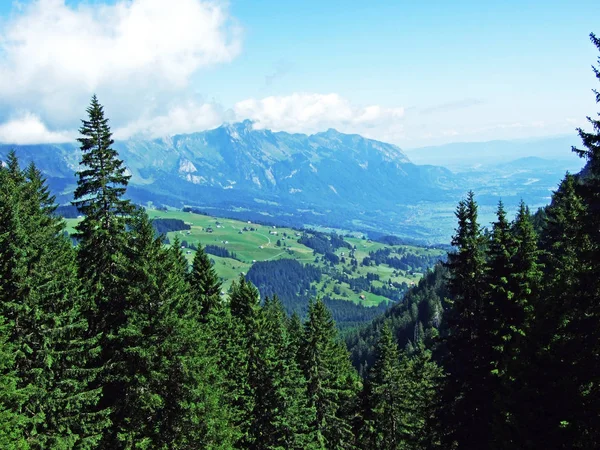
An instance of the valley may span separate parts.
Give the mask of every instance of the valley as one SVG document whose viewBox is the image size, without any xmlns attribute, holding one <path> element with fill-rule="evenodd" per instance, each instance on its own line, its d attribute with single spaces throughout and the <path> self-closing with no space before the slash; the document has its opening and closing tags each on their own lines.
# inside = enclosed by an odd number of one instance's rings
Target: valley
<svg viewBox="0 0 600 450">
<path fill-rule="evenodd" d="M 522 198 L 534 210 L 545 204 L 567 170 L 574 172 L 581 168 L 581 161 L 572 154 L 564 139 L 550 139 L 532 146 L 531 151 L 540 156 L 547 147 L 549 159 L 517 157 L 528 155 L 526 146 L 502 145 L 491 143 L 454 144 L 437 148 L 429 158 L 417 149 L 409 152 L 410 157 L 397 146 L 351 134 L 344 134 L 332 129 L 311 135 L 286 133 L 254 128 L 251 121 L 226 124 L 212 130 L 151 140 L 131 139 L 114 143 L 131 177 L 127 195 L 134 202 L 150 207 L 166 206 L 170 209 L 194 208 L 213 215 L 257 222 L 271 222 L 294 228 L 334 228 L 369 233 L 372 237 L 379 234 L 391 234 L 413 239 L 427 244 L 448 242 L 454 230 L 454 212 L 456 204 L 470 190 L 476 191 L 481 207 L 482 221 L 486 226 L 493 218 L 497 200 L 502 198 L 509 211 L 515 211 Z M 0 145 L 0 160 L 4 160 L 12 148 L 26 165 L 33 161 L 44 174 L 60 205 L 71 202 L 81 152 L 75 143 L 35 145 Z M 453 155 L 459 156 L 465 153 L 460 166 L 454 165 Z M 556 159 L 561 147 L 566 160 Z"/>
<path fill-rule="evenodd" d="M 277 294 L 289 310 L 303 313 L 310 297 L 321 297 L 332 303 L 349 302 L 360 307 L 378 307 L 372 313 L 380 313 L 391 302 L 398 302 L 407 290 L 418 282 L 426 271 L 446 255 L 445 249 L 412 245 L 390 245 L 368 239 L 361 233 L 354 232 L 343 236 L 312 230 L 303 230 L 287 227 L 281 227 L 174 210 L 147 209 L 149 217 L 155 221 L 170 220 L 180 224 L 181 229 L 166 232 L 167 243 L 179 245 L 190 265 L 199 246 L 205 248 L 222 283 L 222 295 L 225 296 L 234 279 L 244 276 L 258 287 L 262 296 Z M 278 279 L 287 268 L 276 262 L 289 259 L 299 264 L 290 269 L 295 272 L 301 271 L 300 267 L 310 266 L 311 271 L 310 279 L 299 278 L 295 284 L 289 277 L 282 283 Z M 66 219 L 69 233 L 73 234 L 75 225 L 81 219 Z M 266 270 L 269 274 L 266 278 L 260 273 L 261 265 L 267 265 Z M 287 284 L 284 290 L 279 290 L 279 284 Z M 327 247 L 333 241 L 335 245 Z"/>
</svg>

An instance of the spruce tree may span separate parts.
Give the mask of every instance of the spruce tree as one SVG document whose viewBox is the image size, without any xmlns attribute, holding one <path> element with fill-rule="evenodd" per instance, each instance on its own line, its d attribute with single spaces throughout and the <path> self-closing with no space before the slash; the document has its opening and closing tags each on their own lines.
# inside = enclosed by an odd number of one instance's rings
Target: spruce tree
<svg viewBox="0 0 600 450">
<path fill-rule="evenodd" d="M 7 218 L 0 236 L 0 242 L 5 236 L 11 240 L 7 245 L 0 245 L 0 259 L 3 270 L 0 297 L 1 314 L 8 319 L 10 333 L 9 342 L 15 353 L 14 358 L 17 387 L 27 392 L 26 425 L 24 432 L 29 445 L 34 448 L 94 448 L 103 428 L 107 425 L 105 411 L 93 413 L 100 393 L 90 385 L 96 380 L 97 371 L 89 368 L 89 364 L 98 350 L 96 339 L 87 337 L 87 324 L 81 313 L 81 298 L 77 277 L 74 252 L 70 240 L 63 234 L 64 222 L 54 215 L 54 198 L 50 195 L 40 172 L 32 165 L 19 174 L 17 158 L 12 158 L 8 170 L 0 169 L 0 176 L 7 183 L 0 183 L 0 215 Z M 5 258 L 12 258 L 9 264 L 4 263 Z"/>
<path fill-rule="evenodd" d="M 315 433 L 310 431 L 309 424 L 314 416 L 314 410 L 308 407 L 308 401 L 306 393 L 306 384 L 295 358 L 285 326 L 285 314 L 281 302 L 276 297 L 266 299 L 258 315 L 255 332 L 249 336 L 248 345 L 249 367 L 249 383 L 252 393 L 253 403 L 247 448 L 273 449 L 282 448 L 296 449 L 315 448 Z"/>
<path fill-rule="evenodd" d="M 320 445 L 326 448 L 337 449 L 351 448 L 353 444 L 352 428 L 356 413 L 356 404 L 358 385 L 355 372 L 350 365 L 349 356 L 346 349 L 338 339 L 337 331 L 330 312 L 322 300 L 318 299 L 309 304 L 308 318 L 305 324 L 303 343 L 300 352 L 301 365 L 307 383 L 309 406 L 316 410 L 316 418 L 310 425 L 317 434 Z"/>
<path fill-rule="evenodd" d="M 126 170 L 116 151 L 111 147 L 114 143 L 108 121 L 104 116 L 104 110 L 94 94 L 87 110 L 88 118 L 82 121 L 80 144 L 82 155 L 77 187 L 74 194 L 74 204 L 85 218 L 76 226 L 78 272 L 86 297 L 85 311 L 89 324 L 90 336 L 100 335 L 101 352 L 94 364 L 102 371 L 98 384 L 102 391 L 99 409 L 110 409 L 112 425 L 103 442 L 104 449 L 114 444 L 123 414 L 117 406 L 124 392 L 122 366 L 117 355 L 120 350 L 119 331 L 126 321 L 126 291 L 127 281 L 125 248 L 127 244 L 126 219 L 134 210 L 129 201 L 123 199 L 129 177 L 125 174 Z"/>
<path fill-rule="evenodd" d="M 287 330 L 287 334 L 289 338 L 289 350 L 296 360 L 298 362 L 300 348 L 302 344 L 303 334 L 303 326 L 302 322 L 298 313 L 294 311 L 291 316 L 288 317 L 286 321 Z"/>
<path fill-rule="evenodd" d="M 571 327 L 574 317 L 579 314 L 580 282 L 581 271 L 585 270 L 579 263 L 580 255 L 590 247 L 589 237 L 583 230 L 584 226 L 581 220 L 585 213 L 585 205 L 576 188 L 577 181 L 575 176 L 568 174 L 552 197 L 552 202 L 546 209 L 547 217 L 540 241 L 541 252 L 540 259 L 544 271 L 540 294 L 535 304 L 535 318 L 531 332 L 532 354 L 527 372 L 521 381 L 525 386 L 529 397 L 520 400 L 538 404 L 540 408 L 522 409 L 518 419 L 524 448 L 534 449 L 544 446 L 560 449 L 572 448 L 578 434 L 575 411 L 578 411 L 579 395 L 576 381 L 578 368 L 572 361 L 579 350 L 575 331 Z"/>
<path fill-rule="evenodd" d="M 258 290 L 252 284 L 247 282 L 243 276 L 240 276 L 237 283 L 236 282 L 232 283 L 229 293 L 229 306 L 232 317 L 239 320 L 250 332 L 254 325 L 253 323 L 257 316 L 260 301 Z"/>
<path fill-rule="evenodd" d="M 401 359 L 401 371 L 410 382 L 409 397 L 413 414 L 411 421 L 413 432 L 407 443 L 407 448 L 417 449 L 432 448 L 435 442 L 435 416 L 440 389 L 444 378 L 443 369 L 433 360 L 432 352 L 423 345 L 419 345 L 410 358 Z"/>
<path fill-rule="evenodd" d="M 121 312 L 123 308 L 122 286 L 125 275 L 122 270 L 125 235 L 126 217 L 134 211 L 129 201 L 123 199 L 129 179 L 122 161 L 118 159 L 118 153 L 111 147 L 114 143 L 107 118 L 104 117 L 104 110 L 94 94 L 87 110 L 88 119 L 82 121 L 80 144 L 82 155 L 80 163 L 82 167 L 78 173 L 78 184 L 74 194 L 74 203 L 84 218 L 76 227 L 75 237 L 79 242 L 78 257 L 80 279 L 85 280 L 85 287 L 90 298 L 89 313 L 90 326 L 93 332 L 102 332 L 106 339 L 110 339 L 113 331 L 123 319 Z M 104 341 L 105 361 L 110 359 L 109 346 Z"/>
<path fill-rule="evenodd" d="M 23 405 L 27 398 L 27 392 L 17 387 L 18 379 L 15 369 L 15 354 L 13 346 L 9 344 L 9 327 L 6 325 L 2 316 L 0 316 L 0 448 L 11 450 L 19 450 L 30 448 L 25 439 L 25 435 L 24 431 L 27 423 L 27 417 L 22 411 Z"/>
<path fill-rule="evenodd" d="M 221 300 L 220 296 L 221 288 L 221 283 L 208 257 L 203 248 L 199 246 L 194 258 L 191 271 L 188 277 L 191 288 L 192 302 L 192 307 L 196 309 L 199 316 L 204 321 L 208 320 L 207 316 L 221 306 Z"/>
<path fill-rule="evenodd" d="M 447 315 L 444 348 L 446 352 L 444 364 L 447 374 L 442 391 L 441 404 L 437 417 L 439 438 L 446 447 L 489 448 L 493 392 L 491 392 L 490 373 L 489 335 L 486 331 L 485 310 L 485 284 L 484 277 L 485 269 L 484 238 L 477 220 L 478 214 L 473 192 L 469 192 L 467 199 L 459 203 L 456 213 L 458 221 L 458 227 L 452 241 L 456 251 L 449 254 L 447 266 L 450 272 L 449 290 L 453 298 Z"/>
<path fill-rule="evenodd" d="M 364 448 L 393 449 L 406 448 L 406 442 L 414 432 L 413 425 L 410 417 L 412 413 L 409 409 L 408 398 L 410 390 L 409 381 L 401 371 L 400 362 L 400 353 L 392 331 L 390 322 L 386 321 L 381 329 L 376 349 L 376 361 L 370 372 L 368 380 L 365 384 L 367 410 L 365 412 Z"/>
<path fill-rule="evenodd" d="M 576 438 L 572 444 L 572 448 L 594 448 L 600 446 L 600 416 L 597 412 L 597 406 L 600 401 L 600 383 L 597 376 L 600 371 L 600 329 L 597 325 L 600 320 L 600 252 L 600 166 L 600 119 L 588 117 L 588 121 L 592 127 L 592 131 L 577 129 L 583 145 L 582 149 L 572 148 L 578 155 L 585 159 L 586 166 L 575 189 L 583 202 L 584 212 L 579 219 L 582 223 L 582 234 L 587 237 L 589 245 L 580 249 L 578 257 L 579 269 L 576 273 L 580 289 L 577 295 L 577 305 L 570 315 L 570 321 L 563 329 L 566 338 L 564 343 L 569 342 L 569 347 L 576 350 L 568 359 L 571 366 L 578 368 L 571 372 L 571 382 L 576 386 L 577 394 L 569 419 L 565 419 L 562 425 L 566 428 L 572 429 Z M 592 33 L 590 38 L 593 45 L 600 51 L 600 40 Z M 594 88 L 596 103 L 600 105 L 600 92 Z M 600 68 L 592 67 L 596 77 L 600 82 Z"/>
<path fill-rule="evenodd" d="M 236 434 L 236 448 L 245 448 L 252 439 L 250 427 L 254 405 L 253 391 L 250 382 L 250 346 L 254 346 L 256 341 L 254 335 L 257 331 L 257 324 L 259 317 L 259 292 L 241 276 L 238 281 L 234 280 L 231 285 L 228 295 L 229 299 L 227 306 L 211 324 L 216 340 L 216 347 L 220 355 L 219 366 L 225 375 L 224 391 L 227 403 L 231 409 L 233 417 L 232 421 Z"/>
<path fill-rule="evenodd" d="M 112 406 L 112 427 L 103 440 L 104 448 L 227 448 L 231 443 L 228 427 L 228 410 L 221 405 L 220 376 L 213 358 L 206 353 L 207 343 L 200 323 L 189 307 L 189 294 L 186 280 L 187 264 L 178 247 L 164 248 L 160 238 L 156 238 L 153 228 L 145 212 L 138 210 L 131 216 L 126 257 L 129 280 L 125 293 L 124 321 L 114 337 L 113 372 L 114 388 L 118 394 Z"/>
</svg>

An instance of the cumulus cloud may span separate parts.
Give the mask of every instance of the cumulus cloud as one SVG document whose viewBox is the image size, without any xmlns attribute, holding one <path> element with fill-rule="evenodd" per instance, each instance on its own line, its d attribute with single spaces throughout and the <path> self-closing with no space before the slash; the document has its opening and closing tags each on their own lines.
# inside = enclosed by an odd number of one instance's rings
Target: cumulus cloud
<svg viewBox="0 0 600 450">
<path fill-rule="evenodd" d="M 193 101 L 189 101 L 184 104 L 178 104 L 171 107 L 166 114 L 155 116 L 147 115 L 129 123 L 126 125 L 115 130 L 114 135 L 115 139 L 127 139 L 132 137 L 151 138 L 156 138 L 176 134 L 190 133 L 218 127 L 228 118 L 233 119 L 230 113 L 224 111 L 220 105 L 209 103 L 197 103 Z"/>
<path fill-rule="evenodd" d="M 20 117 L 12 119 L 0 125 L 0 142 L 11 144 L 33 144 L 42 142 L 45 143 L 62 143 L 72 141 L 76 138 L 74 134 L 66 131 L 57 132 L 49 131 L 39 117 L 31 113 L 23 113 Z"/>
<path fill-rule="evenodd" d="M 234 109 L 237 119 L 253 119 L 255 128 L 294 132 L 313 133 L 329 128 L 335 128 L 340 131 L 362 133 L 369 134 L 369 130 L 378 127 L 380 134 L 384 129 L 400 127 L 400 121 L 404 115 L 404 108 L 388 108 L 376 105 L 366 107 L 353 104 L 348 100 L 337 94 L 294 93 L 288 96 L 271 96 L 259 100 L 253 99 L 244 100 L 235 104 Z"/>
<path fill-rule="evenodd" d="M 221 63 L 231 62 L 241 52 L 241 31 L 229 14 L 225 2 L 200 0 L 119 0 L 113 4 L 81 4 L 74 6 L 62 0 L 36 0 L 21 7 L 0 27 L 0 120 L 5 122 L 13 111 L 25 108 L 32 111 L 53 128 L 76 127 L 83 108 L 94 91 L 109 110 L 112 122 L 123 125 L 133 117 L 140 117 L 150 109 L 166 115 L 165 107 L 173 96 L 189 88 L 190 80 L 198 70 Z"/>
</svg>

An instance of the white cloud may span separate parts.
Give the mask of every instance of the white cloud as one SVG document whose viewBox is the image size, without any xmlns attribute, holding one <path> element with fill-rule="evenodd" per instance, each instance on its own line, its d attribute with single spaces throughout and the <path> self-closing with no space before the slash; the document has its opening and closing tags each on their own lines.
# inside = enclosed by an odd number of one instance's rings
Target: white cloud
<svg viewBox="0 0 600 450">
<path fill-rule="evenodd" d="M 401 121 L 404 115 L 404 108 L 388 108 L 376 105 L 363 107 L 355 104 L 337 94 L 295 93 L 288 96 L 272 96 L 257 100 L 252 98 L 235 103 L 234 110 L 238 120 L 249 119 L 255 121 L 255 128 L 264 128 L 280 131 L 311 133 L 322 131 L 328 128 L 335 128 L 343 132 L 371 134 L 384 134 L 391 129 L 398 130 L 401 126 Z"/>
<path fill-rule="evenodd" d="M 73 141 L 76 137 L 73 133 L 64 131 L 60 132 L 53 132 L 48 130 L 39 117 L 31 113 L 23 113 L 20 117 L 12 119 L 5 123 L 0 125 L 0 142 L 11 144 L 33 144 L 42 142 L 47 143 L 61 143 Z"/>
<path fill-rule="evenodd" d="M 0 28 L 0 120 L 4 120 L 16 110 L 26 109 L 33 112 L 51 128 L 75 128 L 92 93 L 97 92 L 113 123 L 122 126 L 133 118 L 143 117 L 150 110 L 156 115 L 166 115 L 172 98 L 191 89 L 190 80 L 197 71 L 213 65 L 232 61 L 241 52 L 241 31 L 229 15 L 226 2 L 202 0 L 119 0 L 114 4 L 91 4 L 69 5 L 63 0 L 35 0 L 16 11 Z"/>
<path fill-rule="evenodd" d="M 217 127 L 222 124 L 227 114 L 219 105 L 208 103 L 197 103 L 190 101 L 185 104 L 176 105 L 171 107 L 166 114 L 157 116 L 147 116 L 143 117 L 115 130 L 113 135 L 117 139 L 125 139 L 136 136 L 144 138 L 155 138 L 169 135 L 195 132 Z"/>
</svg>

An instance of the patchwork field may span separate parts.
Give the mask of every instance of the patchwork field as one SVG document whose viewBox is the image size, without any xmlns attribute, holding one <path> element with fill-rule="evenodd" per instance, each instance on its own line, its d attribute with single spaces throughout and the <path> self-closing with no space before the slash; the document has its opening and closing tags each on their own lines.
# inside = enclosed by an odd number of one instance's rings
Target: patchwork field
<svg viewBox="0 0 600 450">
<path fill-rule="evenodd" d="M 425 268 L 421 267 L 408 270 L 395 269 L 385 264 L 363 266 L 361 261 L 372 252 L 384 249 L 391 249 L 390 257 L 401 253 L 435 258 L 443 256 L 444 252 L 438 249 L 405 245 L 391 246 L 361 238 L 344 236 L 344 240 L 353 247 L 353 257 L 357 263 L 353 265 L 349 256 L 351 249 L 341 247 L 335 250 L 334 254 L 339 258 L 339 262 L 333 264 L 311 248 L 297 242 L 303 231 L 282 227 L 277 227 L 174 210 L 167 211 L 147 210 L 151 219 L 178 219 L 190 226 L 190 230 L 172 231 L 166 234 L 171 245 L 178 241 L 190 264 L 195 256 L 195 247 L 213 245 L 227 249 L 235 258 L 211 255 L 215 269 L 223 282 L 223 291 L 227 292 L 232 280 L 249 271 L 254 263 L 282 259 L 294 259 L 303 264 L 311 264 L 324 270 L 320 283 L 313 283 L 317 295 L 345 300 L 366 306 L 374 306 L 390 300 L 386 296 L 378 295 L 366 289 L 353 289 L 348 282 L 340 281 L 339 273 L 351 279 L 363 277 L 371 277 L 370 284 L 377 289 L 386 286 L 392 287 L 394 283 L 410 286 L 419 281 Z M 68 231 L 73 232 L 73 228 L 79 219 L 67 219 Z"/>
</svg>

